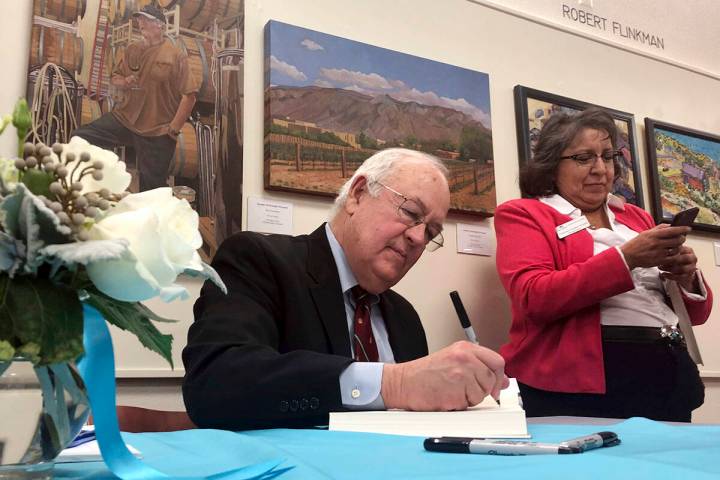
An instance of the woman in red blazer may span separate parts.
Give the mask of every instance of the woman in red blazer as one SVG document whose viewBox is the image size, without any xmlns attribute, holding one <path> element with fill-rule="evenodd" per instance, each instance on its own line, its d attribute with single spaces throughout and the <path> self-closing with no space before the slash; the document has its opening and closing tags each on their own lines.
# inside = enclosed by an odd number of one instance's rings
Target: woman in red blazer
<svg viewBox="0 0 720 480">
<path fill-rule="evenodd" d="M 612 116 L 598 108 L 575 114 L 555 113 L 542 129 L 533 158 L 520 172 L 521 199 L 505 202 L 496 209 L 497 267 L 502 282 L 511 300 L 513 319 L 508 343 L 501 348 L 507 374 L 518 379 L 527 416 L 565 415 L 622 418 L 642 416 L 659 420 L 690 421 L 692 411 L 704 402 L 704 387 L 677 328 L 678 318 L 666 302 L 664 281 L 678 281 L 692 324 L 702 324 L 709 316 L 713 296 L 696 267 L 697 259 L 692 249 L 683 244 L 690 227 L 655 226 L 650 215 L 610 194 L 620 153 L 616 148 L 617 131 Z"/>
</svg>

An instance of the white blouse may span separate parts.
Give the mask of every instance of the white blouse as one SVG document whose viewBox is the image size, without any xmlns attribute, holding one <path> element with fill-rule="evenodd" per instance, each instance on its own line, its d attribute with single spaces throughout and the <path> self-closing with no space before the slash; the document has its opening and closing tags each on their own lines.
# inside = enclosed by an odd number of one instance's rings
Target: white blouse
<svg viewBox="0 0 720 480">
<path fill-rule="evenodd" d="M 646 268 L 639 267 L 630 271 L 635 289 L 608 298 L 600 302 L 601 325 L 612 325 L 656 327 L 677 325 L 678 319 L 674 312 L 665 302 L 665 291 L 658 267 Z M 610 194 L 604 207 L 612 228 L 587 229 L 594 241 L 593 255 L 596 255 L 610 248 L 617 248 L 622 257 L 621 245 L 637 236 L 637 232 L 616 221 L 614 213 L 608 208 L 608 204 L 620 209 L 625 209 L 622 200 Z M 559 212 L 574 219 L 582 215 L 581 211 L 558 194 L 552 196 L 540 198 L 540 201 L 554 208 Z M 700 301 L 705 300 L 707 295 L 699 270 L 697 273 L 702 294 L 695 294 L 682 290 L 691 299 Z"/>
</svg>

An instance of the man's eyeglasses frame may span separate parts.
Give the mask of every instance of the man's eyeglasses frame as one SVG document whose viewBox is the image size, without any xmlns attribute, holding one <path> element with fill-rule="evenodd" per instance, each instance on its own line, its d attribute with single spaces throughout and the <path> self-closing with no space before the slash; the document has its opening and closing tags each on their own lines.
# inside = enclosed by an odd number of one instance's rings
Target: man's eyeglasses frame
<svg viewBox="0 0 720 480">
<path fill-rule="evenodd" d="M 372 181 L 399 197 L 403 200 L 397 207 L 397 214 L 410 229 L 421 224 L 425 224 L 425 249 L 431 252 L 443 246 L 444 240 L 441 230 L 434 234 L 431 229 L 429 224 L 426 223 L 424 216 L 403 207 L 407 202 L 411 202 L 417 204 L 417 202 L 379 181 Z"/>
</svg>

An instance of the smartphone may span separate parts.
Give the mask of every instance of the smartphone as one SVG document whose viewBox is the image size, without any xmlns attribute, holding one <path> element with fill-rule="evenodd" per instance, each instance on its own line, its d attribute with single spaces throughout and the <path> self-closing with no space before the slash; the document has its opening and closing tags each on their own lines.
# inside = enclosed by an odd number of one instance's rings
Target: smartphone
<svg viewBox="0 0 720 480">
<path fill-rule="evenodd" d="M 671 222 L 671 226 L 691 226 L 697 216 L 699 212 L 699 207 L 694 207 L 682 211 L 676 214 L 673 218 Z"/>
</svg>

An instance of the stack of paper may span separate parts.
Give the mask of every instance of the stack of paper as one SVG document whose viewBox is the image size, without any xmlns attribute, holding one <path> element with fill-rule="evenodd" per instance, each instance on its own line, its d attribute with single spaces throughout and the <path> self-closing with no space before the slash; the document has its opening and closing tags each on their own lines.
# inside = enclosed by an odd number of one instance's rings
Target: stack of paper
<svg viewBox="0 0 720 480">
<path fill-rule="evenodd" d="M 55 460 L 55 463 L 91 462 L 103 460 L 97 440 L 94 440 L 71 448 L 67 448 L 61 452 Z M 137 458 L 143 458 L 140 452 L 132 446 L 126 444 L 130 452 Z"/>
<path fill-rule="evenodd" d="M 501 392 L 499 405 L 489 396 L 483 402 L 464 411 L 440 412 L 420 412 L 400 410 L 374 411 L 330 412 L 329 430 L 363 432 L 432 437 L 444 436 L 494 438 L 529 438 L 525 413 L 520 404 L 518 387 L 515 380 L 511 379 L 511 386 Z"/>
</svg>

